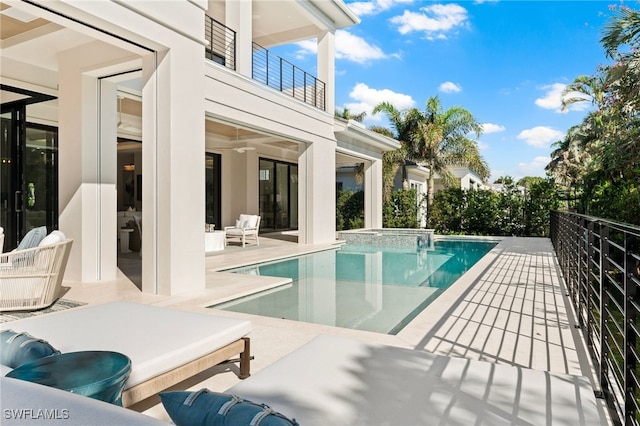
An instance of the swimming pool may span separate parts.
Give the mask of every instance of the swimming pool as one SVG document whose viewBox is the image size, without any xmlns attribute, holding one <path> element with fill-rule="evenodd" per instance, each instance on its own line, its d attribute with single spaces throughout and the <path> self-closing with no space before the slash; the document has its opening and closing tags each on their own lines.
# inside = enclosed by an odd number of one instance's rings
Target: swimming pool
<svg viewBox="0 0 640 426">
<path fill-rule="evenodd" d="M 292 278 L 292 283 L 259 293 L 212 306 L 213 308 L 313 323 L 391 334 L 396 334 L 432 301 L 496 245 L 496 241 L 437 240 L 431 249 L 347 244 L 337 249 L 324 251 L 289 259 L 228 270 L 235 273 Z"/>
</svg>

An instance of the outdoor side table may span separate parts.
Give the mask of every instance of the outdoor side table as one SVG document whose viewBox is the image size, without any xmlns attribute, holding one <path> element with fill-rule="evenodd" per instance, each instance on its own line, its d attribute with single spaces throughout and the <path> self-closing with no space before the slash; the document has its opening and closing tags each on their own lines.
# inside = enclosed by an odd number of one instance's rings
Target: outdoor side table
<svg viewBox="0 0 640 426">
<path fill-rule="evenodd" d="M 5 377 L 10 377 L 40 384 L 68 391 L 118 405 L 122 405 L 121 397 L 124 386 L 130 374 L 131 368 L 131 360 L 123 354 L 109 351 L 82 351 L 59 354 L 39 359 L 22 365 L 8 373 Z"/>
</svg>

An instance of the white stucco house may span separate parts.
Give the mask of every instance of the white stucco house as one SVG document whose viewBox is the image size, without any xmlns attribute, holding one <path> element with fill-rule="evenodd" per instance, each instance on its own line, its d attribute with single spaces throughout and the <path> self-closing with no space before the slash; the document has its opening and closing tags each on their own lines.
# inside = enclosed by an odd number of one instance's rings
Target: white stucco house
<svg viewBox="0 0 640 426">
<path fill-rule="evenodd" d="M 336 166 L 365 163 L 365 226 L 381 227 L 381 199 L 382 153 L 396 146 L 354 122 L 334 118 L 335 31 L 360 22 L 341 0 L 180 0 L 166 1 L 102 0 L 84 1 L 62 0 L 0 0 L 2 117 L 1 222 L 6 234 L 5 249 L 11 249 L 30 227 L 44 225 L 62 230 L 74 243 L 65 277 L 82 282 L 113 280 L 117 270 L 118 212 L 136 208 L 142 223 L 142 291 L 169 295 L 205 287 L 204 223 L 215 223 L 217 229 L 232 224 L 243 213 L 262 215 L 262 230 L 298 229 L 300 245 L 334 241 Z M 270 47 L 311 39 L 317 42 L 317 68 L 313 74 L 267 53 Z"/>
</svg>

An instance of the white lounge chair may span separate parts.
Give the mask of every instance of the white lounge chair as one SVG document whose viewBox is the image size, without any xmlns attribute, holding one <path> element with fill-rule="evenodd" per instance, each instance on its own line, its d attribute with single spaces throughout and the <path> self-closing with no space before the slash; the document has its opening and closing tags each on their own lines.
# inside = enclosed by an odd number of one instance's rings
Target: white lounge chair
<svg viewBox="0 0 640 426">
<path fill-rule="evenodd" d="M 229 241 L 237 241 L 241 242 L 243 249 L 248 242 L 250 242 L 259 245 L 259 229 L 261 218 L 261 216 L 253 215 L 241 214 L 235 226 L 228 226 L 224 228 L 225 234 L 225 247 Z"/>
<path fill-rule="evenodd" d="M 239 356 L 235 361 L 240 363 L 237 374 L 241 379 L 250 376 L 250 342 L 247 336 L 251 330 L 251 321 L 129 302 L 114 302 L 105 304 L 82 307 L 0 324 L 0 330 L 10 329 L 19 332 L 26 332 L 35 337 L 46 340 L 55 348 L 63 353 L 87 350 L 102 350 L 119 352 L 131 358 L 131 373 L 122 394 L 122 404 L 126 407 L 154 395 L 215 365 Z"/>
<path fill-rule="evenodd" d="M 0 311 L 34 310 L 48 307 L 56 301 L 59 295 L 67 263 L 73 240 L 67 239 L 63 241 L 48 245 L 42 245 L 34 248 L 9 252 L 0 254 Z"/>
</svg>

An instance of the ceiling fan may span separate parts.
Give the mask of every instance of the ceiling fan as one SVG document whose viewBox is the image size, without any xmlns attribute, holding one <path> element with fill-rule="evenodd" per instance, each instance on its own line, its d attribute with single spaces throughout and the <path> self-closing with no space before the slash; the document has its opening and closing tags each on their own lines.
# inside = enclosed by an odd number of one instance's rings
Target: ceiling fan
<svg viewBox="0 0 640 426">
<path fill-rule="evenodd" d="M 217 149 L 226 150 L 232 150 L 237 152 L 241 154 L 246 152 L 247 151 L 255 150 L 257 148 L 250 146 L 237 146 L 233 147 L 220 147 Z M 236 127 L 236 135 L 235 142 L 237 143 L 239 140 L 238 130 Z"/>
<path fill-rule="evenodd" d="M 254 150 L 257 148 L 253 147 L 232 147 L 234 148 L 229 148 L 232 150 L 242 154 L 243 153 L 247 151 Z"/>
</svg>

